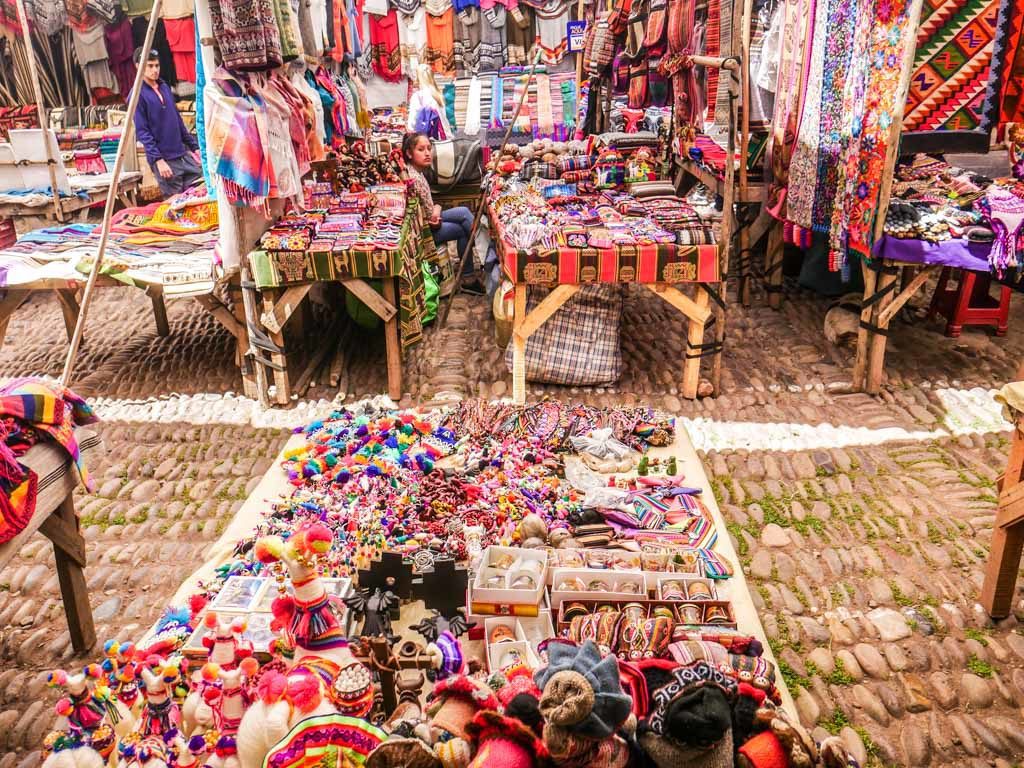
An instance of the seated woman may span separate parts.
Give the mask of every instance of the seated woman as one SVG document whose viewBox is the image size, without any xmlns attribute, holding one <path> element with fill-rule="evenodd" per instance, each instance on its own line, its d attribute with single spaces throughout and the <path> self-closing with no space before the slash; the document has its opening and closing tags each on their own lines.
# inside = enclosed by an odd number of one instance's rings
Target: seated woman
<svg viewBox="0 0 1024 768">
<path fill-rule="evenodd" d="M 403 140 L 402 150 L 411 184 L 411 191 L 426 212 L 435 244 L 439 245 L 453 241 L 457 243 L 459 258 L 465 251 L 472 231 L 474 215 L 467 207 L 461 206 L 445 210 L 434 204 L 429 184 L 423 173 L 432 166 L 432 145 L 427 135 L 417 132 L 406 134 Z M 475 262 L 471 255 L 466 259 L 461 277 L 463 291 L 484 296 L 485 290 L 483 284 L 475 274 Z"/>
</svg>

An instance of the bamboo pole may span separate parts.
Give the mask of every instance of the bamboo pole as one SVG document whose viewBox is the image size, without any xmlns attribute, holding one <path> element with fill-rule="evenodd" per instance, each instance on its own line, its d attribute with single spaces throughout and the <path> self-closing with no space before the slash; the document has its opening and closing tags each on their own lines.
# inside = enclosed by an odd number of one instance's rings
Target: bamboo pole
<svg viewBox="0 0 1024 768">
<path fill-rule="evenodd" d="M 110 234 L 113 210 L 117 199 L 117 192 L 125 156 L 131 143 L 131 151 L 135 151 L 134 142 L 128 142 L 123 135 L 119 143 L 105 205 L 101 227 L 101 234 L 97 252 L 87 280 L 76 325 L 60 381 L 63 386 L 68 386 L 70 383 L 90 304 L 107 246 Z M 137 69 L 127 109 L 127 120 L 133 120 L 143 84 L 143 74 L 145 69 L 144 60 Z M 145 57 L 151 49 L 157 24 L 159 20 L 162 0 L 154 0 L 142 49 Z M 17 0 L 20 6 L 23 0 Z"/>
<path fill-rule="evenodd" d="M 54 206 L 57 221 L 63 223 L 65 220 L 57 184 L 56 164 L 60 159 L 53 156 L 48 134 L 48 121 L 42 95 L 42 90 L 37 67 L 35 52 L 31 36 L 28 19 L 23 0 L 16 0 L 17 11 L 26 49 L 26 54 L 36 102 L 40 127 L 45 148 Z"/>
<path fill-rule="evenodd" d="M 507 128 L 497 154 L 499 158 L 503 154 L 508 143 L 515 123 L 528 96 L 529 89 L 534 79 L 543 52 L 541 47 L 537 44 L 537 50 L 522 93 L 513 116 Z M 455 279 L 460 281 L 463 268 L 473 244 L 486 203 L 486 192 L 482 188 L 474 218 L 469 239 L 460 259 Z M 458 292 L 458 287 L 448 296 L 438 321 L 438 328 L 444 328 L 455 296 Z"/>
</svg>

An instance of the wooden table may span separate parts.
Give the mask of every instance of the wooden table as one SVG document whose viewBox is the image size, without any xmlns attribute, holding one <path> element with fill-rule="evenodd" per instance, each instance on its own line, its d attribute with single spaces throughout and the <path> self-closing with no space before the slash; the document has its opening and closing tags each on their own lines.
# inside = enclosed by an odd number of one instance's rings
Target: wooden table
<svg viewBox="0 0 1024 768">
<path fill-rule="evenodd" d="M 80 297 L 86 281 L 84 274 L 82 280 L 52 279 L 45 279 L 0 290 L 0 348 L 3 345 L 9 321 L 18 308 L 34 294 L 53 292 L 59 300 L 69 342 L 73 335 L 80 311 L 79 305 Z M 147 296 L 151 299 L 157 331 L 160 336 L 167 337 L 170 333 L 162 286 L 151 285 L 144 289 Z M 107 287 L 115 286 L 132 290 L 136 289 L 107 276 L 99 276 L 96 286 Z"/>
<path fill-rule="evenodd" d="M 1019 413 L 1014 425 L 1011 447 L 1005 472 L 998 480 L 999 499 L 991 548 L 986 568 L 980 599 L 981 604 L 993 618 L 1003 618 L 1011 614 L 1024 543 L 1024 454 L 1024 420 Z M 1017 373 L 1017 380 L 1024 378 L 1024 365 Z"/>
<path fill-rule="evenodd" d="M 707 355 L 719 361 L 722 349 L 721 340 L 704 343 L 704 335 L 713 316 L 711 302 L 719 302 L 721 284 L 718 246 L 663 246 L 670 256 L 659 250 L 658 255 L 623 256 L 623 248 L 591 249 L 581 250 L 566 248 L 545 252 L 516 251 L 503 237 L 500 222 L 490 213 L 495 245 L 505 273 L 515 286 L 512 339 L 513 351 L 513 401 L 520 405 L 526 399 L 525 348 L 527 339 L 536 331 L 585 284 L 640 284 L 678 310 L 687 320 L 687 350 L 683 363 L 682 395 L 690 400 L 697 397 L 701 359 Z M 552 287 L 551 292 L 527 315 L 527 288 L 531 285 Z M 695 297 L 691 299 L 676 286 L 689 282 L 696 286 Z"/>
<path fill-rule="evenodd" d="M 14 220 L 16 229 L 20 234 L 58 223 L 52 200 L 43 205 L 31 206 L 15 203 L 0 203 L 0 218 L 10 218 Z M 83 222 L 87 220 L 91 207 L 104 203 L 108 193 L 107 188 L 99 188 L 87 193 L 88 197 L 74 196 L 60 199 L 65 221 Z M 134 207 L 142 181 L 141 173 L 120 180 L 115 194 L 119 202 L 125 207 Z"/>
<path fill-rule="evenodd" d="M 12 539 L 0 547 L 0 568 L 4 567 L 20 550 L 37 530 L 50 539 L 54 547 L 57 574 L 73 648 L 80 653 L 89 650 L 97 641 L 85 578 L 86 550 L 73 501 L 73 493 L 79 482 L 77 469 L 64 449 L 47 438 L 29 450 L 20 461 L 38 474 L 38 494 L 35 512 L 28 526 Z M 100 436 L 87 428 L 77 428 L 76 434 L 86 467 L 102 446 Z"/>
</svg>

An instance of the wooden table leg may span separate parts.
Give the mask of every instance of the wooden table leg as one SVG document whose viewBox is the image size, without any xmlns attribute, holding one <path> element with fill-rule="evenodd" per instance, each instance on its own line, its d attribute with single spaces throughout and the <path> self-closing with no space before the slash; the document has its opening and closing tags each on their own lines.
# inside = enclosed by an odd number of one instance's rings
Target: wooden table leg
<svg viewBox="0 0 1024 768">
<path fill-rule="evenodd" d="M 522 331 L 526 318 L 527 294 L 528 287 L 524 284 L 520 283 L 515 285 L 514 294 L 514 309 L 512 338 L 511 342 L 513 346 L 513 402 L 518 405 L 526 404 L 526 394 L 525 348 L 527 336 L 522 335 Z"/>
<path fill-rule="evenodd" d="M 682 396 L 687 399 L 696 399 L 699 382 L 701 357 L 706 321 L 699 322 L 690 317 L 687 328 L 687 349 L 683 372 Z M 696 294 L 696 303 L 699 308 L 706 311 L 709 304 L 710 298 L 704 287 L 698 286 Z"/>
<path fill-rule="evenodd" d="M 856 349 L 856 354 L 852 378 L 852 388 L 861 391 L 865 391 L 865 378 L 867 369 L 868 351 L 873 336 L 865 324 L 870 324 L 872 313 L 872 306 L 868 304 L 868 300 L 874 295 L 878 279 L 878 272 L 865 266 L 863 270 L 864 289 Z"/>
<path fill-rule="evenodd" d="M 70 342 L 73 337 L 80 310 L 75 289 L 67 288 L 62 289 L 54 289 L 59 301 L 66 329 L 67 338 Z"/>
<path fill-rule="evenodd" d="M 271 353 L 270 357 L 272 362 L 280 366 L 282 370 L 273 369 L 273 377 L 276 390 L 274 401 L 280 405 L 289 405 L 291 396 L 291 391 L 287 355 L 283 330 L 273 331 L 267 329 L 271 341 L 281 349 L 282 353 Z M 277 299 L 277 291 L 273 289 L 265 289 L 260 292 L 263 312 L 274 312 Z"/>
<path fill-rule="evenodd" d="M 32 291 L 20 289 L 8 289 L 3 299 L 0 299 L 0 349 L 2 347 L 5 337 L 8 324 L 10 319 L 13 314 L 28 297 Z"/>
<path fill-rule="evenodd" d="M 776 222 L 771 228 L 769 232 L 766 255 L 765 273 L 769 307 L 777 310 L 781 308 L 783 299 L 782 291 L 783 277 L 783 264 L 784 250 L 783 227 L 781 222 Z"/>
<path fill-rule="evenodd" d="M 73 648 L 78 652 L 84 652 L 95 646 L 96 636 L 84 571 L 84 542 L 79 531 L 79 523 L 74 509 L 73 498 L 70 493 L 51 517 L 59 520 L 54 522 L 54 527 L 69 533 L 73 531 L 75 546 L 70 546 L 44 525 L 40 530 L 53 541 L 58 578 Z M 71 548 L 79 551 L 70 552 Z"/>
<path fill-rule="evenodd" d="M 999 483 L 1000 507 L 997 517 L 980 597 L 980 603 L 993 618 L 1004 618 L 1010 614 L 1015 593 L 1022 552 L 1024 548 L 1024 525 L 1018 522 L 1008 525 L 1000 525 L 1000 516 L 1013 513 L 1008 508 L 1008 502 L 1019 499 L 1019 495 L 1009 496 L 1009 492 L 1020 486 L 1024 463 L 1024 438 L 1019 421 L 1014 431 L 1006 469 Z"/>
<path fill-rule="evenodd" d="M 399 332 L 399 313 L 396 312 L 391 318 L 385 321 L 385 334 L 387 369 L 388 391 L 389 397 L 397 403 L 402 398 L 402 368 Z M 398 307 L 397 295 L 396 278 L 383 278 L 382 283 L 383 299 L 393 307 Z"/>
<path fill-rule="evenodd" d="M 147 294 L 151 299 L 156 327 L 159 336 L 166 337 L 170 336 L 170 330 L 167 315 L 166 307 L 162 288 L 155 286 L 151 286 L 146 289 Z"/>
</svg>

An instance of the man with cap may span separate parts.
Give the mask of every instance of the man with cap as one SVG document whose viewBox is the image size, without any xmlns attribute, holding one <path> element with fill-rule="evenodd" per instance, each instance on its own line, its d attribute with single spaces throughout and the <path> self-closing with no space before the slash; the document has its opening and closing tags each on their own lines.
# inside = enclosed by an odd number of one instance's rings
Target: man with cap
<svg viewBox="0 0 1024 768">
<path fill-rule="evenodd" d="M 160 78 L 160 64 L 156 50 L 150 50 L 146 56 L 141 49 L 135 53 L 136 64 L 143 67 L 143 80 L 135 115 L 136 138 L 143 144 L 148 162 L 152 168 L 161 192 L 165 198 L 189 188 L 202 178 L 197 140 L 187 129 L 175 105 L 174 97 L 168 84 Z"/>
</svg>

